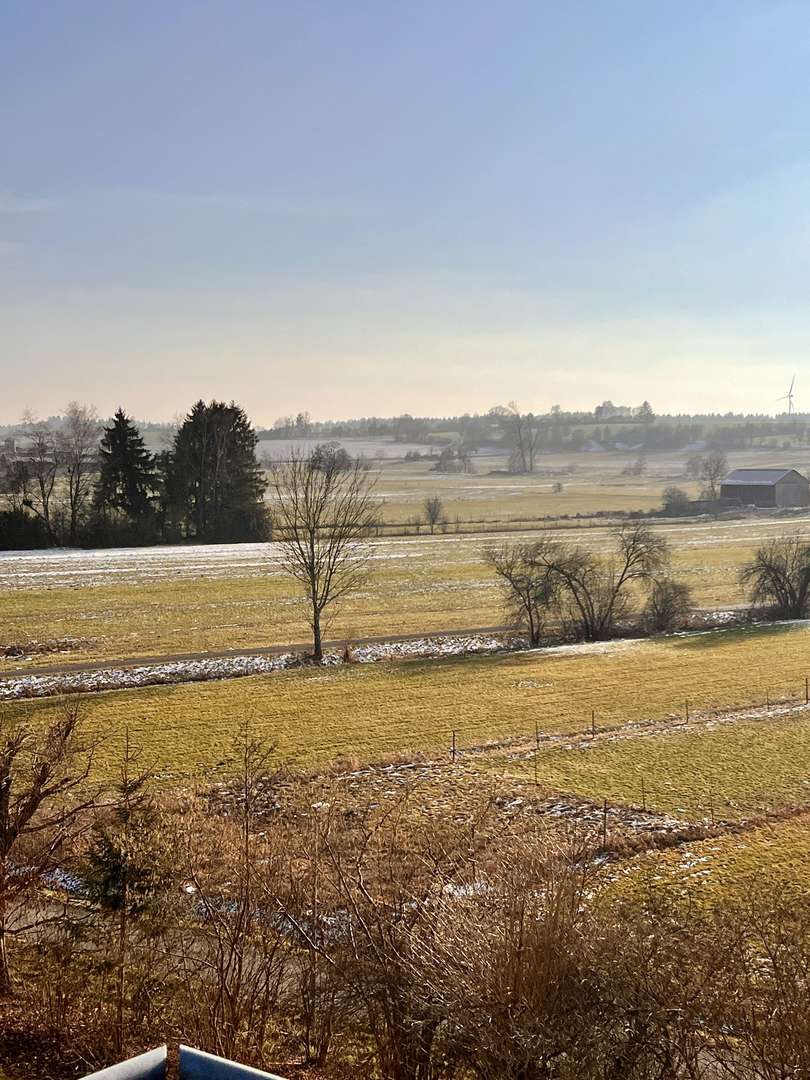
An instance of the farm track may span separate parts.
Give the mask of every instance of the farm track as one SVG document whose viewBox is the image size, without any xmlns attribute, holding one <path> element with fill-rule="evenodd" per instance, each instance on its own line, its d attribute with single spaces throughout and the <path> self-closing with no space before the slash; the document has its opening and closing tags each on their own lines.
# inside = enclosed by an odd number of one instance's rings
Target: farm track
<svg viewBox="0 0 810 1080">
<path fill-rule="evenodd" d="M 250 656 L 279 656 L 291 653 L 308 653 L 312 647 L 312 642 L 295 643 L 262 647 L 131 656 L 120 658 L 81 662 L 8 668 L 0 670 L 0 682 L 10 679 L 45 676 L 65 676 L 111 670 L 216 660 L 237 659 Z M 427 633 L 390 634 L 349 639 L 353 646 L 379 645 L 420 641 L 427 637 L 449 639 L 511 632 L 513 628 L 501 625 L 475 628 L 431 631 Z M 347 643 L 346 637 L 324 641 L 323 646 L 326 651 L 342 650 Z"/>
</svg>

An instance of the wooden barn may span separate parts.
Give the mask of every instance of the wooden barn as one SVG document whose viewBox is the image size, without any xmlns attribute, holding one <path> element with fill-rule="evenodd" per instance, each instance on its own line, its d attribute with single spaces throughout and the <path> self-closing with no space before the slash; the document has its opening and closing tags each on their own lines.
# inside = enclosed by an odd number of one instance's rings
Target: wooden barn
<svg viewBox="0 0 810 1080">
<path fill-rule="evenodd" d="M 810 505 L 810 481 L 794 469 L 786 468 L 749 468 L 733 470 L 721 484 L 721 499 L 741 505 L 753 505 L 758 507 L 771 508 L 805 506 Z"/>
</svg>

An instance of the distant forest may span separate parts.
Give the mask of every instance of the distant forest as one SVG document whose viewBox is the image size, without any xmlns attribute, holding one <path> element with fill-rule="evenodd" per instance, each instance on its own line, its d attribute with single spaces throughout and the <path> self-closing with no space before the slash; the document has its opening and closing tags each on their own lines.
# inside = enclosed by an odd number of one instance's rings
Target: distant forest
<svg viewBox="0 0 810 1080">
<path fill-rule="evenodd" d="M 248 541 L 267 538 L 272 527 L 265 501 L 265 469 L 257 454 L 260 441 L 269 442 L 267 458 L 286 455 L 291 440 L 301 440 L 326 468 L 349 467 L 353 459 L 340 440 L 363 439 L 399 445 L 406 460 L 429 456 L 439 472 L 469 472 L 474 454 L 492 449 L 505 456 L 504 472 L 527 475 L 539 470 L 540 455 L 551 452 L 616 451 L 640 455 L 665 451 L 708 451 L 724 462 L 725 451 L 806 446 L 810 441 L 810 415 L 657 417 L 648 402 L 632 408 L 605 402 L 589 414 L 565 413 L 556 406 L 544 416 L 522 411 L 515 403 L 490 409 L 487 413 L 449 417 L 413 417 L 365 418 L 337 422 L 312 420 L 307 412 L 278 419 L 271 429 L 255 430 L 243 409 L 235 403 L 198 401 L 177 426 L 135 422 L 120 409 L 110 421 L 99 421 L 92 407 L 72 403 L 62 416 L 41 420 L 29 416 L 18 424 L 0 428 L 0 549 L 58 546 L 116 546 L 159 543 Z M 272 441 L 287 441 L 274 455 Z"/>
</svg>

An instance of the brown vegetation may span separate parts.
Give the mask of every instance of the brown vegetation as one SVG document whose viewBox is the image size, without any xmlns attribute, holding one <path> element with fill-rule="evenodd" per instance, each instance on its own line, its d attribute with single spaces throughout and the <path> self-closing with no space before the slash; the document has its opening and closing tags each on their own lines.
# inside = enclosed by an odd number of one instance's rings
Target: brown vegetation
<svg viewBox="0 0 810 1080">
<path fill-rule="evenodd" d="M 614 1080 L 662 1078 L 753 1080 L 808 1075 L 810 1034 L 804 1015 L 810 965 L 810 903 L 805 893 L 786 886 L 748 889 L 745 898 L 698 906 L 654 883 L 631 894 L 613 888 L 604 857 L 620 858 L 610 835 L 526 813 L 508 817 L 484 796 L 461 816 L 429 814 L 410 788 L 373 802 L 347 799 L 342 777 L 293 785 L 274 772 L 271 753 L 242 728 L 237 747 L 238 770 L 225 798 L 211 800 L 203 793 L 157 798 L 132 746 L 125 747 L 119 780 L 101 804 L 66 785 L 46 800 L 37 842 L 60 852 L 59 866 L 70 878 L 31 872 L 17 895 L 18 911 L 38 912 L 14 937 L 9 952 L 13 992 L 0 1009 L 0 1047 L 17 1046 L 21 1061 L 38 1054 L 41 1075 L 67 1076 L 168 1037 L 269 1068 L 316 1068 L 318 1076 L 377 1076 L 386 1080 Z M 65 835 L 60 805 L 85 827 Z M 12 783 L 28 774 L 21 759 L 10 759 Z M 60 746 L 59 734 L 49 733 L 44 746 Z M 71 739 L 79 726 L 70 713 Z"/>
</svg>

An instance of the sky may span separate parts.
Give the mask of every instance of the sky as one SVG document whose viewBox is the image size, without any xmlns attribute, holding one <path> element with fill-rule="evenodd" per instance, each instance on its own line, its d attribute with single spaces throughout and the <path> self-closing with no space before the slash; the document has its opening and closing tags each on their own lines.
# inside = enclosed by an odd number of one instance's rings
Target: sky
<svg viewBox="0 0 810 1080">
<path fill-rule="evenodd" d="M 807 3 L 707 0 L 431 2 L 223 0 L 0 0 L 0 422 L 14 422 L 26 408 L 48 416 L 78 398 L 108 415 L 120 405 L 137 418 L 171 419 L 200 397 L 238 400 L 259 425 L 304 409 L 317 419 L 396 414 L 441 415 L 480 411 L 511 400 L 532 411 L 650 400 L 657 411 L 776 411 L 794 373 L 797 408 L 810 410 L 810 24 Z"/>
</svg>

